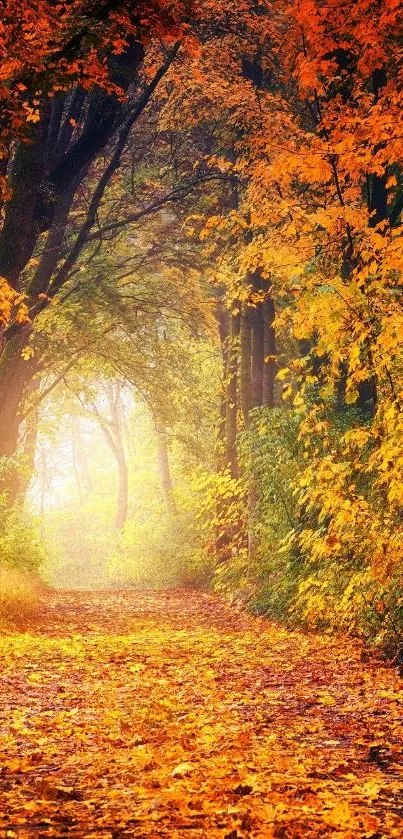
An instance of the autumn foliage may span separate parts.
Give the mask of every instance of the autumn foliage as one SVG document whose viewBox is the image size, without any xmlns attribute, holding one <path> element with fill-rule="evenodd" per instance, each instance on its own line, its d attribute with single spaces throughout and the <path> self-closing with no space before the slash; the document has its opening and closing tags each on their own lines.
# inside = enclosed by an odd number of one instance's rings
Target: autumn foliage
<svg viewBox="0 0 403 839">
<path fill-rule="evenodd" d="M 225 110 L 227 149 L 211 156 L 209 163 L 239 180 L 236 208 L 207 219 L 201 235 L 213 244 L 218 232 L 230 237 L 234 247 L 219 254 L 216 281 L 226 288 L 226 301 L 233 323 L 232 342 L 238 361 L 238 431 L 248 424 L 249 409 L 274 403 L 244 390 L 244 353 L 252 353 L 252 381 L 254 373 L 254 344 L 260 341 L 256 315 L 267 299 L 274 301 L 278 350 L 266 350 L 265 366 L 278 362 L 279 401 L 292 406 L 292 416 L 298 419 L 298 454 L 285 482 L 298 502 L 284 529 L 285 572 L 275 568 L 271 583 L 289 572 L 290 563 L 303 569 L 300 589 L 293 590 L 291 611 L 314 623 L 337 623 L 343 613 L 347 624 L 354 625 L 359 601 L 386 615 L 391 602 L 387 587 L 392 580 L 395 616 L 400 610 L 399 585 L 403 543 L 400 516 L 403 482 L 401 452 L 402 357 L 401 353 L 402 191 L 401 179 L 402 119 L 401 7 L 399 3 L 304 3 L 269 6 L 253 33 L 255 51 L 237 60 L 219 60 L 210 47 L 197 59 L 200 70 L 210 81 L 208 93 L 197 78 L 195 95 L 202 104 L 206 97 L 214 113 Z M 256 482 L 258 442 L 251 443 L 250 481 Z M 255 426 L 258 436 L 270 435 L 270 417 Z M 191 100 L 183 123 L 193 126 L 195 115 Z M 229 402 L 236 398 L 233 367 L 230 371 Z M 251 556 L 244 564 L 244 576 L 250 580 Z M 227 449 L 235 479 L 237 470 L 235 459 Z M 279 507 L 284 486 L 276 492 Z M 223 248 L 219 237 L 215 253 Z"/>
<path fill-rule="evenodd" d="M 324 837 L 381 839 L 401 836 L 400 675 L 403 662 L 403 286 L 403 20 L 401 0 L 207 0 L 203 3 L 130 0 L 3 0 L 0 27 L 0 610 L 4 662 L 1 836 L 18 836 L 210 836 L 222 839 Z"/>
<path fill-rule="evenodd" d="M 401 681 L 389 670 L 361 660 L 361 649 L 344 638 L 331 643 L 327 637 L 298 635 L 236 612 L 216 598 L 198 593 L 132 594 L 119 592 L 107 595 L 71 594 L 52 598 L 37 624 L 32 622 L 27 633 L 2 638 L 3 681 L 1 711 L 3 726 L 0 829 L 3 835 L 30 837 L 46 831 L 48 836 L 182 837 L 186 835 L 222 837 L 344 837 L 401 836 L 401 816 L 397 798 L 401 792 Z"/>
</svg>

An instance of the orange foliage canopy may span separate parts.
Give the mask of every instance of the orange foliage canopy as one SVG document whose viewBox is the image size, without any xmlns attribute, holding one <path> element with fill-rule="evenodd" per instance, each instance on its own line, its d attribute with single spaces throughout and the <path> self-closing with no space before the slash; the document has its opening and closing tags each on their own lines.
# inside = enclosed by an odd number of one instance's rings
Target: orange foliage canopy
<svg viewBox="0 0 403 839">
<path fill-rule="evenodd" d="M 35 143 L 43 125 L 57 112 L 58 105 L 61 114 L 64 106 L 63 95 L 78 87 L 86 91 L 98 87 L 115 97 L 123 98 L 124 94 L 115 65 L 116 57 L 127 51 L 129 63 L 131 59 L 130 47 L 136 44 L 138 56 L 142 55 L 144 45 L 152 38 L 164 41 L 165 47 L 182 34 L 185 16 L 181 2 L 168 4 L 161 0 L 149 3 L 138 0 L 70 0 L 59 2 L 47 0 L 5 0 L 2 4 L 0 26 L 0 195 L 2 205 L 2 226 L 7 228 L 7 217 L 10 207 L 7 203 L 16 190 L 10 163 L 20 140 L 28 145 Z M 8 286 L 9 274 L 4 270 L 0 290 L 0 324 L 8 321 L 13 290 Z M 24 314 L 17 294 L 13 302 L 13 312 L 21 320 Z M 21 249 L 21 243 L 15 243 L 15 250 Z M 76 122 L 71 118 L 71 125 L 75 128 Z M 28 228 L 28 221 L 20 226 Z M 28 203 L 30 189 L 26 190 Z"/>
<path fill-rule="evenodd" d="M 321 534 L 316 530 L 297 534 L 297 548 L 317 560 L 343 562 L 353 555 L 363 557 L 377 579 L 387 578 L 402 563 L 403 539 L 400 510 L 403 498 L 402 419 L 403 391 L 403 326 L 401 278 L 403 270 L 403 57 L 402 46 L 403 20 L 401 0 L 329 0 L 291 0 L 283 3 L 261 3 L 259 19 L 244 13 L 245 28 L 221 39 L 212 40 L 181 70 L 187 93 L 181 111 L 176 101 L 173 111 L 184 127 L 197 125 L 199 118 L 215 120 L 218 153 L 210 155 L 209 164 L 238 178 L 237 208 L 207 220 L 201 236 L 219 231 L 234 244 L 230 249 L 217 249 L 217 280 L 226 287 L 229 306 L 238 311 L 248 273 L 257 269 L 269 283 L 277 308 L 276 330 L 288 347 L 290 335 L 306 349 L 290 365 L 283 395 L 301 415 L 307 469 L 300 482 L 300 503 L 326 522 Z M 356 406 L 365 387 L 369 395 L 366 409 L 373 417 L 371 427 L 364 422 L 343 437 L 338 448 L 326 430 L 326 412 L 343 395 L 344 406 Z M 369 476 L 370 499 L 360 487 L 359 476 Z M 166 107 L 162 125 L 172 124 Z"/>
<path fill-rule="evenodd" d="M 147 41 L 153 35 L 168 38 L 178 36 L 179 21 L 183 21 L 183 8 L 180 4 L 159 2 L 149 3 L 138 0 L 73 0 L 58 2 L 47 0 L 4 0 L 0 24 L 0 159 L 7 151 L 10 139 L 23 133 L 26 125 L 40 120 L 39 104 L 44 94 L 52 97 L 78 82 L 87 88 L 97 84 L 109 90 L 118 90 L 110 83 L 107 55 L 122 53 L 127 46 L 129 37 Z"/>
</svg>

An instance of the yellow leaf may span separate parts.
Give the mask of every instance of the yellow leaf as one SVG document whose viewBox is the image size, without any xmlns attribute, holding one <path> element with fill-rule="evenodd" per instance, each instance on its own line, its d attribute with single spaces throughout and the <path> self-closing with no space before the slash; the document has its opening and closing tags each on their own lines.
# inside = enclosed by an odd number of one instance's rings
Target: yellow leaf
<svg viewBox="0 0 403 839">
<path fill-rule="evenodd" d="M 185 777 L 191 773 L 194 769 L 194 765 L 188 762 L 183 762 L 174 768 L 171 773 L 172 777 L 176 778 L 180 778 Z"/>
<path fill-rule="evenodd" d="M 40 683 L 41 681 L 41 675 L 38 673 L 32 673 L 28 676 L 27 680 L 32 683 Z"/>
</svg>

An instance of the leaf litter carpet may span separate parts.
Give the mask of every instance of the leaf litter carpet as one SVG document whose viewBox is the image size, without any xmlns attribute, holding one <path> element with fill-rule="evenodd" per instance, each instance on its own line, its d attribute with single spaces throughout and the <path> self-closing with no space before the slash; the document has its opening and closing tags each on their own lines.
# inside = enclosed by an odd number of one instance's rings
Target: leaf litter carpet
<svg viewBox="0 0 403 839">
<path fill-rule="evenodd" d="M 403 683 L 394 670 L 365 659 L 360 646 L 348 640 L 294 633 L 235 611 L 214 596 L 193 592 L 123 593 L 67 593 L 52 595 L 39 616 L 25 628 L 1 636 L 1 687 L 0 838 L 82 837 L 120 839 L 127 837 L 207 837 L 211 839 L 285 839 L 334 837 L 378 839 L 403 836 Z"/>
</svg>

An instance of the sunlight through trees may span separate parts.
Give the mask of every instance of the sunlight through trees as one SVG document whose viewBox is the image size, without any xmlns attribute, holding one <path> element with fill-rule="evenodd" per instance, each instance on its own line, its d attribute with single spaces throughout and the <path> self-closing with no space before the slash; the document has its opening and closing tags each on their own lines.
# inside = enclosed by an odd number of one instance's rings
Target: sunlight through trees
<svg viewBox="0 0 403 839">
<path fill-rule="evenodd" d="M 195 589 L 213 592 L 239 607 L 297 630 L 344 633 L 403 668 L 403 320 L 402 297 L 403 247 L 402 0 L 208 0 L 204 3 L 131 0 L 3 0 L 0 25 L 0 616 L 6 628 L 32 616 L 56 589 L 90 591 Z M 397 836 L 388 825 L 370 827 L 361 836 Z M 252 827 L 232 828 L 226 839 L 254 833 Z M 363 827 L 350 828 L 346 814 L 344 836 L 353 839 Z M 278 839 L 300 835 L 281 826 Z"/>
</svg>

